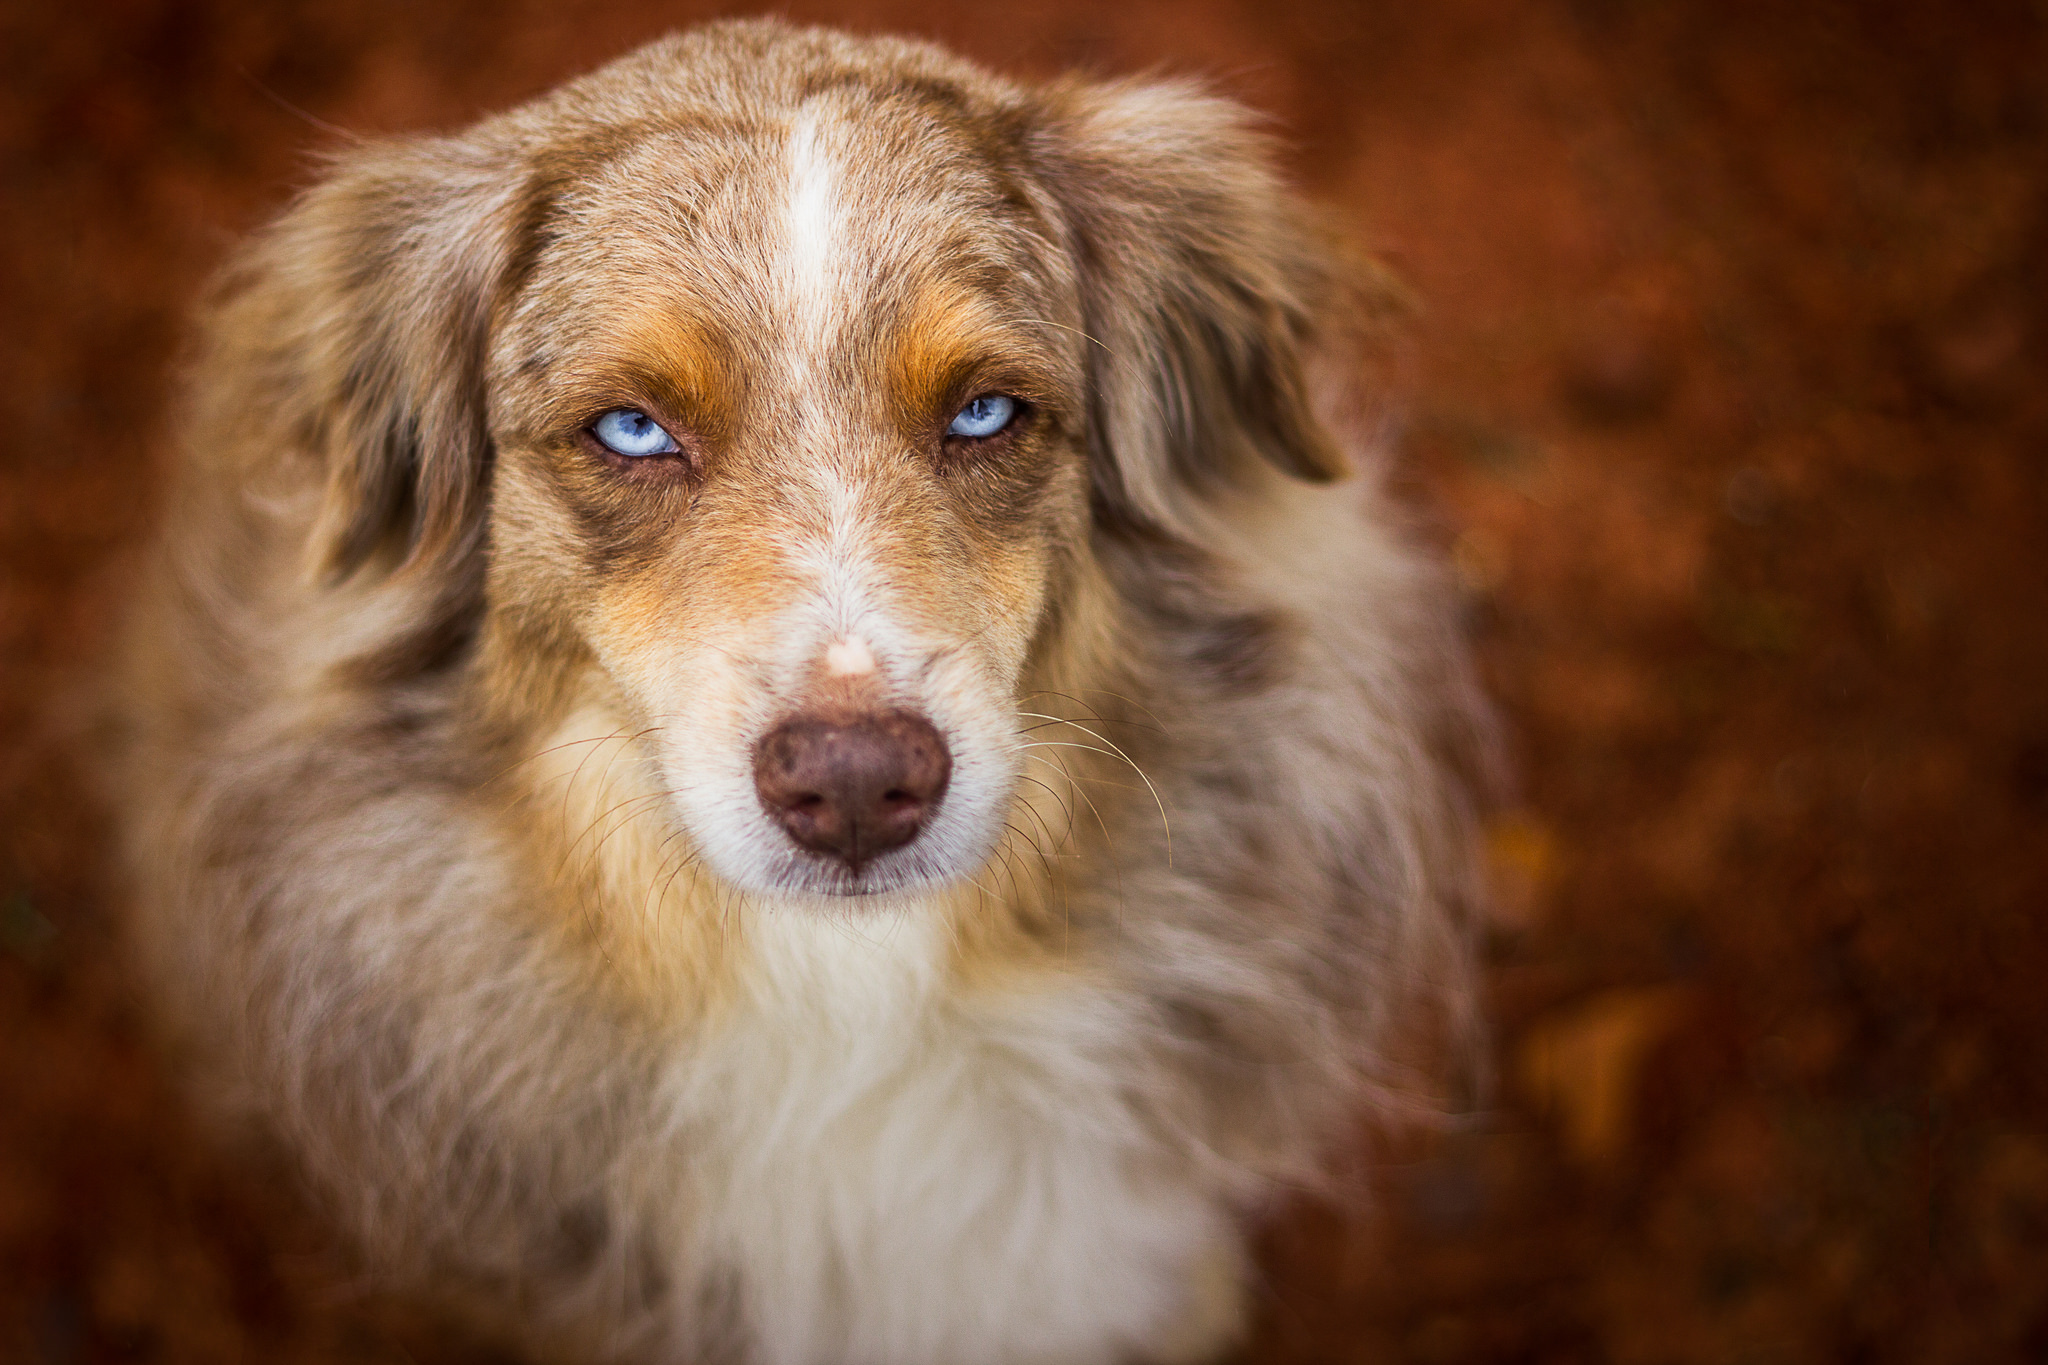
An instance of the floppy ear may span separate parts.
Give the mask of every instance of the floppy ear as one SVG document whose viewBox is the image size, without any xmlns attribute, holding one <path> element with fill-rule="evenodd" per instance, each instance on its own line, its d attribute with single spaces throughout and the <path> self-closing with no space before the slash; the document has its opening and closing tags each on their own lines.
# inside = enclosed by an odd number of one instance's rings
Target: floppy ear
<svg viewBox="0 0 2048 1365">
<path fill-rule="evenodd" d="M 1209 494 L 1240 480 L 1251 461 L 1262 460 L 1302 479 L 1324 483 L 1347 472 L 1346 462 L 1310 403 L 1310 352 L 1350 290 L 1295 200 L 1272 171 L 1270 142 L 1249 127 L 1250 114 L 1234 104 L 1174 85 L 1074 83 L 1051 87 L 1039 151 L 1063 211 L 1079 278 L 1089 344 L 1091 453 L 1097 499 L 1113 511 L 1170 527 L 1187 490 Z"/>
<path fill-rule="evenodd" d="M 444 567 L 478 543 L 490 459 L 482 374 L 491 307 L 512 253 L 523 190 L 511 150 L 456 139 L 421 139 L 352 148 L 230 267 L 212 314 L 213 352 L 201 384 L 211 432 L 231 431 L 265 458 L 296 453 L 319 461 L 324 489 L 307 547 L 311 569 L 334 582 L 373 562 L 384 568 Z"/>
</svg>

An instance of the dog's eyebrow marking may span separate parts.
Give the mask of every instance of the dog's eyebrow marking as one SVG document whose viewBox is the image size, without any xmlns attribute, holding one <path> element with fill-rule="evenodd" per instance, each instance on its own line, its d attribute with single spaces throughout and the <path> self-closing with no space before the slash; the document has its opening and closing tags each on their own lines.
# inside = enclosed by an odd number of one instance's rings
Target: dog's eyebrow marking
<svg viewBox="0 0 2048 1365">
<path fill-rule="evenodd" d="M 823 343 L 825 326 L 836 284 L 834 249 L 840 219 L 836 170 L 819 134 L 819 118 L 811 107 L 802 110 L 789 139 L 789 176 L 785 212 L 786 236 L 784 258 L 793 311 L 805 336 L 814 345 Z"/>
</svg>

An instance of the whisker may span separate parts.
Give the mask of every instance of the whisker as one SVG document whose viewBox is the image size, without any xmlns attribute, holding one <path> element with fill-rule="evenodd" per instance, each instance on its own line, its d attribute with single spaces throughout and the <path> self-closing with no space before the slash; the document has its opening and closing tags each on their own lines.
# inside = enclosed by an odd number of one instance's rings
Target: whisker
<svg viewBox="0 0 2048 1365">
<path fill-rule="evenodd" d="M 1154 711 L 1133 699 L 1104 689 L 1083 688 L 1079 691 L 1108 696 L 1142 712 L 1152 720 L 1153 724 L 1149 726 L 1141 726 L 1129 720 L 1120 720 L 1116 723 L 1152 729 L 1165 733 L 1167 728 Z M 1069 700 L 1089 711 L 1091 719 L 1106 722 L 1108 718 L 1102 716 L 1077 696 L 1054 689 L 1035 689 L 1025 696 L 1049 695 Z"/>
<path fill-rule="evenodd" d="M 569 803 L 577 786 L 581 782 L 583 771 L 591 756 L 591 752 L 586 752 L 579 761 L 563 791 L 560 815 L 560 826 L 565 832 L 569 826 Z M 620 738 L 618 731 L 606 739 L 612 740 Z"/>
<path fill-rule="evenodd" d="M 1038 856 L 1044 877 L 1045 894 L 1049 897 L 1057 897 L 1062 907 L 1064 920 L 1071 920 L 1070 904 L 1064 894 L 1064 880 L 1052 856 L 1034 840 L 1029 840 L 1033 850 Z M 1006 821 L 1006 826 L 1020 837 L 1026 837 L 1022 831 L 1018 831 Z"/>
<path fill-rule="evenodd" d="M 1044 850 L 1014 825 L 1005 820 L 1005 827 L 1012 835 L 1029 843 L 1038 855 L 1046 876 L 1046 890 L 1049 897 L 1056 896 L 1061 910 L 1062 926 L 1062 962 L 1066 961 L 1069 955 L 1071 936 L 1071 901 L 1061 893 L 1061 882 Z M 1004 840 L 1004 847 L 1008 846 L 1010 841 Z"/>
<path fill-rule="evenodd" d="M 1141 780 L 1152 797 L 1160 815 L 1167 845 L 1166 851 L 1168 867 L 1172 866 L 1173 860 L 1170 822 L 1161 796 L 1148 775 L 1126 754 L 1112 745 L 1107 749 L 1075 742 L 1049 741 L 1035 741 L 1018 748 L 1075 748 L 1122 759 Z"/>
<path fill-rule="evenodd" d="M 1121 875 L 1121 862 L 1115 839 L 1099 809 L 1080 782 L 1065 766 L 1056 754 L 1049 757 L 1035 754 L 1025 754 L 1026 761 L 1036 761 L 1056 769 L 1066 780 L 1071 790 L 1085 802 L 1104 836 L 1104 847 L 1109 859 L 1116 887 L 1119 932 L 1121 932 L 1125 902 L 1125 893 Z M 1105 784 L 1115 785 L 1124 790 L 1138 790 L 1118 784 Z"/>
<path fill-rule="evenodd" d="M 1073 808 L 1050 784 L 1027 774 L 1020 774 L 1020 779 L 1029 782 L 1047 792 L 1061 808 L 1063 815 L 1063 830 L 1055 842 L 1055 852 L 1064 847 L 1073 839 Z M 1045 826 L 1045 818 L 1027 801 L 1024 806 Z M 1052 837 L 1050 827 L 1046 826 L 1048 837 Z"/>
<path fill-rule="evenodd" d="M 693 847 L 686 847 L 679 856 L 673 859 L 675 867 L 665 875 L 656 903 L 667 900 L 676 879 L 686 870 L 692 871 L 692 886 L 686 897 L 694 896 L 696 872 L 701 863 L 701 854 Z M 679 830 L 678 835 L 684 832 Z"/>
<path fill-rule="evenodd" d="M 1070 719 L 1037 713 L 1019 711 L 1019 715 L 1041 719 L 1050 723 L 1067 725 L 1078 730 L 1114 750 L 1117 756 L 1121 757 L 1135 769 L 1137 765 L 1129 757 L 1122 748 L 1097 731 Z"/>
<path fill-rule="evenodd" d="M 1003 872 L 1008 877 L 1011 888 L 1011 899 L 1020 904 L 1024 899 L 1023 883 L 1008 839 L 1006 839 L 998 842 L 994 850 L 997 857 L 1001 859 Z"/>
<path fill-rule="evenodd" d="M 616 812 L 634 804 L 652 802 L 674 794 L 666 790 L 652 793 L 645 793 L 626 798 L 594 817 L 565 851 L 565 857 L 573 856 L 578 846 Z M 604 842 L 620 829 L 631 823 L 641 812 L 636 812 L 609 829 L 593 847 L 589 856 L 593 867 L 598 853 Z"/>
<path fill-rule="evenodd" d="M 1107 344 L 1082 329 L 1047 319 L 1029 318 L 1020 318 L 1016 321 L 1027 324 L 1048 326 L 1071 332 L 1092 343 L 1111 356 L 1117 355 Z"/>
<path fill-rule="evenodd" d="M 584 744 L 600 744 L 624 737 L 623 730 L 615 730 L 609 734 L 600 736 L 589 736 L 568 740 L 528 754 L 511 762 L 481 782 L 478 786 L 487 787 L 496 783 L 520 767 L 565 749 Z"/>
<path fill-rule="evenodd" d="M 643 921 L 654 914 L 658 907 L 665 903 L 675 880 L 685 868 L 695 863 L 700 855 L 694 847 L 686 844 L 678 854 L 671 856 L 666 852 L 676 840 L 685 838 L 687 831 L 678 827 L 656 847 L 655 853 L 658 860 L 656 874 L 649 879 L 648 891 L 644 900 Z"/>
<path fill-rule="evenodd" d="M 1037 824 L 1056 852 L 1068 842 L 1065 834 L 1056 834 L 1046 817 L 1027 799 L 1019 802 Z M 1067 832 L 1071 831 L 1072 812 L 1054 790 L 1042 781 L 1020 774 L 1022 780 L 1031 781 L 1052 796 L 1061 807 Z"/>
</svg>

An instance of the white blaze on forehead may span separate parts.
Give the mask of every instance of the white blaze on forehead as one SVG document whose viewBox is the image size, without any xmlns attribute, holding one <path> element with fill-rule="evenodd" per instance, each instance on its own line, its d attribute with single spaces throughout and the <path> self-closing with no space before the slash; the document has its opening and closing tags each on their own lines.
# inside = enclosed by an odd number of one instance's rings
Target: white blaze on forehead
<svg viewBox="0 0 2048 1365">
<path fill-rule="evenodd" d="M 822 345 L 837 288 L 834 245 L 841 228 L 837 173 L 820 129 L 818 115 L 809 107 L 801 112 L 788 140 L 788 178 L 785 205 L 784 283 L 792 309 L 810 345 Z"/>
<path fill-rule="evenodd" d="M 848 635 L 830 646 L 826 652 L 827 668 L 831 674 L 839 676 L 863 675 L 876 671 L 876 661 L 867 643 L 858 636 Z"/>
<path fill-rule="evenodd" d="M 814 390 L 844 322 L 850 280 L 845 271 L 844 236 L 858 227 L 847 210 L 845 166 L 832 145 L 830 115 L 814 102 L 799 110 L 787 138 L 782 245 L 778 263 L 778 285 L 790 331 L 780 339 L 787 379 L 797 387 L 801 410 L 824 420 L 807 449 L 829 456 L 835 435 L 829 419 L 842 400 Z M 819 523 L 793 547 L 795 562 L 816 580 L 819 605 L 834 623 L 838 642 L 827 649 L 826 664 L 832 674 L 850 676 L 876 671 L 878 665 L 866 641 L 851 633 L 854 623 L 879 606 L 878 571 L 873 561 L 874 541 L 859 488 L 830 457 L 796 462 L 797 475 L 812 484 Z"/>
</svg>

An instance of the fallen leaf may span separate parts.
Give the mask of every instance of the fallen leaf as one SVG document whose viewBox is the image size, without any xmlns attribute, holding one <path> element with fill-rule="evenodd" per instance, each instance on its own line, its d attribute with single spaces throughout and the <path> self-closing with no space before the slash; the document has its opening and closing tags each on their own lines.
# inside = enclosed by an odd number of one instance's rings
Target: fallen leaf
<svg viewBox="0 0 2048 1365">
<path fill-rule="evenodd" d="M 1489 896 L 1488 914 L 1499 928 L 1518 931 L 1533 929 L 1542 919 L 1545 892 L 1555 876 L 1558 859 L 1555 841 L 1546 826 L 1526 812 L 1513 812 L 1491 822 L 1486 833 Z"/>
<path fill-rule="evenodd" d="M 1526 1033 L 1517 1054 L 1517 1074 L 1530 1099 L 1559 1120 L 1568 1152 L 1589 1167 L 1610 1164 L 1626 1148 L 1643 1062 L 1679 1019 L 1686 992 L 1678 986 L 1615 989 L 1539 1019 Z"/>
</svg>

